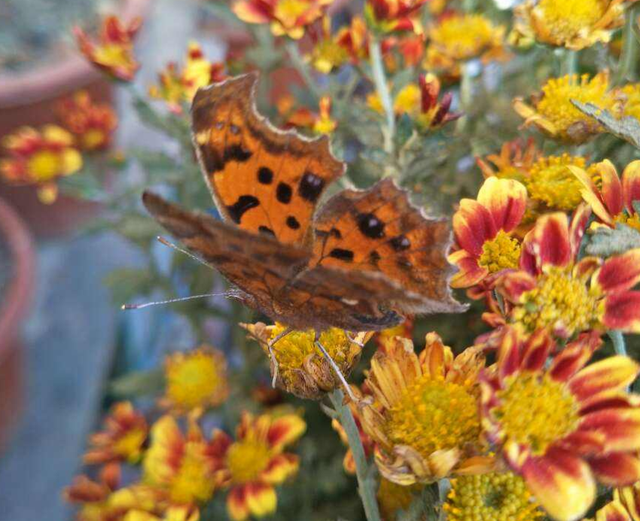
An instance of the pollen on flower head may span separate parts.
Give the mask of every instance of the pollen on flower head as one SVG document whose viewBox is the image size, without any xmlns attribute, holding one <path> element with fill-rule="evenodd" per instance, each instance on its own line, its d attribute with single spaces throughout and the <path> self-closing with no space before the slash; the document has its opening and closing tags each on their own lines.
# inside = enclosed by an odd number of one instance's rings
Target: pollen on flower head
<svg viewBox="0 0 640 521">
<path fill-rule="evenodd" d="M 495 273 L 505 269 L 517 268 L 519 263 L 521 248 L 520 242 L 501 229 L 494 238 L 485 242 L 482 247 L 482 252 L 478 261 L 479 265 L 488 269 L 490 273 Z"/>
<path fill-rule="evenodd" d="M 504 32 L 504 28 L 495 26 L 488 18 L 478 14 L 467 14 L 463 15 L 454 15 L 443 18 L 440 23 L 431 28 L 429 35 L 431 44 L 440 52 L 455 60 L 465 61 L 476 58 L 493 49 L 501 46 Z"/>
<path fill-rule="evenodd" d="M 544 517 L 544 513 L 533 499 L 522 478 L 510 472 L 492 472 L 487 474 L 468 476 L 460 476 L 451 480 L 451 489 L 443 506 L 448 521 L 534 521 Z"/>
</svg>

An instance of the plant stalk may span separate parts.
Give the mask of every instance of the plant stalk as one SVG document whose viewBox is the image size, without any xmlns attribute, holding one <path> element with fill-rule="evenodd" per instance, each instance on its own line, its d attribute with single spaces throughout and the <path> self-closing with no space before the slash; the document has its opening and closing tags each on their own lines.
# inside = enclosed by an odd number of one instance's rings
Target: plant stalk
<svg viewBox="0 0 640 521">
<path fill-rule="evenodd" d="M 622 356 L 627 356 L 626 344 L 625 341 L 624 336 L 621 331 L 617 330 L 608 331 L 608 335 L 612 341 L 614 348 L 616 354 Z"/>
<path fill-rule="evenodd" d="M 465 131 L 469 120 L 468 111 L 471 107 L 473 96 L 473 79 L 471 75 L 471 67 L 468 61 L 467 63 L 462 64 L 461 69 L 461 75 L 459 92 L 460 100 L 460 109 L 462 110 L 463 114 L 458 120 L 456 124 L 456 132 L 459 134 Z"/>
<path fill-rule="evenodd" d="M 381 518 L 376 496 L 376 481 L 371 473 L 365 454 L 358 429 L 350 409 L 348 405 L 343 405 L 344 395 L 341 389 L 336 389 L 328 395 L 338 416 L 339 420 L 347 435 L 349 446 L 352 452 L 355 461 L 359 495 L 362 501 L 367 521 L 381 521 Z"/>
<path fill-rule="evenodd" d="M 637 44 L 634 29 L 638 12 L 638 7 L 634 5 L 626 8 L 626 14 L 625 25 L 623 33 L 623 48 L 614 84 L 619 85 L 627 81 L 632 81 L 635 77 L 635 69 L 637 62 Z"/>
<path fill-rule="evenodd" d="M 395 117 L 392 100 L 385 73 L 380 43 L 375 37 L 372 37 L 370 43 L 370 53 L 373 78 L 377 93 L 382 104 L 386 119 L 386 131 L 384 137 L 384 151 L 390 154 L 394 154 Z"/>
<path fill-rule="evenodd" d="M 578 73 L 578 51 L 566 49 L 563 64 L 563 75 L 572 75 Z"/>
<path fill-rule="evenodd" d="M 293 40 L 287 40 L 286 45 L 287 53 L 294 67 L 301 75 L 303 80 L 313 95 L 316 102 L 320 99 L 321 93 L 311 73 L 307 64 L 300 53 L 297 42 Z"/>
</svg>

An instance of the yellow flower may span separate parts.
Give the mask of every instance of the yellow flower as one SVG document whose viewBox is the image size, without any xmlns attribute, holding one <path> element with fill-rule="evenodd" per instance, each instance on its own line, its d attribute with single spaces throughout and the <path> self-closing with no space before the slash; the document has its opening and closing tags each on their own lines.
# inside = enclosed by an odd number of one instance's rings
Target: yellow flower
<svg viewBox="0 0 640 521">
<path fill-rule="evenodd" d="M 229 394 L 226 359 L 221 352 L 207 345 L 203 345 L 193 351 L 185 353 L 178 352 L 168 356 L 165 363 L 166 395 L 160 402 L 163 406 L 179 412 L 185 412 L 218 406 L 226 400 Z"/>
<path fill-rule="evenodd" d="M 444 345 L 437 334 L 431 333 L 426 336 L 426 348 L 418 357 L 410 340 L 398 337 L 386 344 L 385 348 L 374 355 L 366 382 L 373 392 L 374 404 L 370 405 L 368 399 L 362 402 L 361 416 L 363 431 L 377 443 L 376 463 L 383 477 L 400 485 L 432 482 L 456 473 L 473 473 L 491 468 L 492 458 L 475 456 L 483 450 L 479 412 L 479 394 L 477 377 L 484 364 L 484 358 L 480 349 L 470 348 L 455 358 L 450 348 Z"/>
<path fill-rule="evenodd" d="M 460 476 L 451 480 L 451 487 L 443 508 L 447 515 L 447 521 L 535 521 L 544 517 L 544 513 L 533 499 L 522 478 L 510 472 L 493 472 L 481 475 Z"/>
<path fill-rule="evenodd" d="M 22 127 L 9 136 L 5 137 L 3 142 L 7 157 L 0 162 L 0 173 L 6 182 L 11 184 L 22 185 L 36 185 L 38 189 L 38 195 L 41 201 L 46 204 L 53 203 L 57 197 L 57 186 L 55 182 L 57 178 L 74 174 L 82 167 L 82 158 L 79 151 L 74 146 L 74 141 L 72 135 L 60 127 L 53 125 L 46 125 L 40 131 L 30 127 Z"/>
<path fill-rule="evenodd" d="M 438 23 L 430 27 L 428 34 L 431 49 L 452 62 L 462 62 L 477 58 L 482 58 L 484 62 L 505 57 L 504 43 L 505 27 L 494 25 L 490 19 L 478 14 L 454 14 L 450 16 L 442 17 Z"/>
<path fill-rule="evenodd" d="M 638 83 L 626 85 L 616 91 L 615 94 L 616 98 L 621 105 L 621 116 L 631 116 L 640 120 L 640 84 Z"/>
<path fill-rule="evenodd" d="M 525 118 L 525 126 L 533 124 L 552 138 L 571 143 L 578 144 L 582 143 L 601 131 L 599 124 L 581 112 L 572 104 L 571 99 L 584 103 L 593 103 L 604 109 L 612 109 L 615 104 L 615 98 L 609 91 L 609 80 L 607 72 L 601 72 L 590 79 L 588 75 L 579 76 L 574 74 L 548 80 L 542 88 L 541 95 L 535 96 L 532 105 L 528 105 L 520 98 L 514 99 L 514 108 L 519 115 Z"/>
<path fill-rule="evenodd" d="M 534 40 L 544 44 L 576 50 L 591 46 L 598 42 L 608 42 L 611 37 L 611 32 L 623 23 L 624 0 L 541 0 L 537 1 L 529 0 L 515 9 L 515 27 L 510 39 L 518 45 L 527 45 Z"/>
<path fill-rule="evenodd" d="M 157 515 L 141 510 L 131 510 L 124 516 L 123 521 L 199 521 L 200 517 L 200 513 L 198 509 L 182 506 L 174 506 L 168 508 L 163 515 Z"/>
<path fill-rule="evenodd" d="M 215 476 L 214 462 L 208 454 L 208 444 L 194 420 L 190 419 L 187 436 L 183 435 L 174 418 L 170 416 L 163 416 L 153 426 L 151 432 L 151 444 L 145 455 L 143 463 L 143 478 L 144 482 L 167 493 L 170 502 L 176 504 L 200 504 L 210 500 L 214 493 L 217 483 Z"/>
<path fill-rule="evenodd" d="M 314 344 L 315 332 L 310 331 L 293 331 L 277 341 L 273 347 L 273 352 L 277 366 L 276 386 L 301 398 L 320 399 L 328 392 L 341 385 L 333 370 Z M 362 350 L 361 346 L 371 338 L 372 332 L 358 334 L 350 341 L 345 331 L 333 327 L 320 335 L 320 342 L 335 362 L 345 377 L 349 375 L 355 364 L 359 361 Z M 262 323 L 242 325 L 268 354 L 268 341 L 285 331 L 285 326 L 278 324 L 269 327 Z M 272 374 L 276 368 L 271 367 Z"/>
</svg>

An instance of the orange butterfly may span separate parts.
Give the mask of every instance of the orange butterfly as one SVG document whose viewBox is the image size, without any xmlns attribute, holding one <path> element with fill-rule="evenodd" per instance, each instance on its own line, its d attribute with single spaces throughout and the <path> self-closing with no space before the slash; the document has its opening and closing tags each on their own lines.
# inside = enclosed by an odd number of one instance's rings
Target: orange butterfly
<svg viewBox="0 0 640 521">
<path fill-rule="evenodd" d="M 333 326 L 353 332 L 382 330 L 401 323 L 407 314 L 462 311 L 466 309 L 452 298 L 448 282 L 454 268 L 445 259 L 450 243 L 449 225 L 444 221 L 428 219 L 410 203 L 406 192 L 398 188 L 391 179 L 382 180 L 368 190 L 343 190 L 315 210 L 328 185 L 344 174 L 345 164 L 332 157 L 327 136 L 310 140 L 291 130 L 285 132 L 273 127 L 255 108 L 254 96 L 257 74 L 246 74 L 199 90 L 192 105 L 193 139 L 205 178 L 224 221 L 217 220 L 203 213 L 187 211 L 147 191 L 143 197 L 144 205 L 164 227 L 239 289 L 235 294 L 244 304 L 293 329 L 313 328 L 318 332 Z"/>
</svg>

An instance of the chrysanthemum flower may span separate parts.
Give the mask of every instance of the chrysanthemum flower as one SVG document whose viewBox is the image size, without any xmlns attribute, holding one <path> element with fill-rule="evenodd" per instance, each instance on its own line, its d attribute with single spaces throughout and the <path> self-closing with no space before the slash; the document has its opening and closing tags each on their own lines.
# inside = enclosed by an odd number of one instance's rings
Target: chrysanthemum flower
<svg viewBox="0 0 640 521">
<path fill-rule="evenodd" d="M 467 288 L 484 282 L 490 288 L 497 275 L 507 269 L 518 268 L 522 242 L 511 234 L 519 225 L 524 215 L 527 204 L 527 190 L 521 183 L 512 179 L 501 179 L 494 176 L 486 179 L 478 194 L 477 200 L 462 199 L 458 210 L 453 216 L 453 226 L 457 250 L 449 255 L 449 261 L 457 266 L 459 270 L 451 280 L 451 286 L 457 288 Z"/>
<path fill-rule="evenodd" d="M 396 326 L 381 331 L 375 334 L 374 339 L 378 349 L 385 349 L 386 343 L 393 341 L 393 338 L 400 337 L 412 339 L 414 328 L 414 321 L 413 317 L 407 317 L 404 322 Z"/>
<path fill-rule="evenodd" d="M 640 521 L 640 482 L 637 482 L 630 486 L 619 488 L 614 490 L 614 501 L 618 502 L 622 505 L 632 521 Z M 600 521 L 597 518 L 596 521 Z"/>
<path fill-rule="evenodd" d="M 254 24 L 270 24 L 271 32 L 276 36 L 287 36 L 294 39 L 299 39 L 304 35 L 306 27 L 323 16 L 327 8 L 334 0 L 237 0 L 232 6 L 232 10 L 243 22 Z"/>
<path fill-rule="evenodd" d="M 165 370 L 166 388 L 165 395 L 161 400 L 161 405 L 174 411 L 179 412 L 201 411 L 207 408 L 220 406 L 227 398 L 229 391 L 226 359 L 222 352 L 207 345 L 203 345 L 191 352 L 177 352 L 167 357 L 165 361 Z"/>
<path fill-rule="evenodd" d="M 360 403 L 363 431 L 377 443 L 376 463 L 383 477 L 400 485 L 432 482 L 452 474 L 482 472 L 491 467 L 492 458 L 477 455 L 483 451 L 479 413 L 477 375 L 485 363 L 481 349 L 469 348 L 455 358 L 450 348 L 444 345 L 437 334 L 431 333 L 426 336 L 426 348 L 418 357 L 410 340 L 397 337 L 393 343 L 388 343 L 384 351 L 379 351 L 374 355 L 366 382 L 375 398 L 372 405 L 367 399 Z"/>
<path fill-rule="evenodd" d="M 577 257 L 589 214 L 585 207 L 578 207 L 570 225 L 565 214 L 555 213 L 542 216 L 524 239 L 519 271 L 508 272 L 501 278 L 500 291 L 513 306 L 509 319 L 529 331 L 543 328 L 562 338 L 569 338 L 575 333 L 596 328 L 618 329 L 627 332 L 640 332 L 640 292 L 631 290 L 640 280 L 640 249 L 634 249 L 604 261 L 594 257 L 586 257 L 578 261 Z"/>
<path fill-rule="evenodd" d="M 222 81 L 227 77 L 224 71 L 224 64 L 219 62 L 211 62 L 205 58 L 200 45 L 195 42 L 190 42 L 184 67 L 181 71 L 175 63 L 169 63 L 164 70 L 159 73 L 159 84 L 149 87 L 149 95 L 153 98 L 164 100 L 172 112 L 181 113 L 183 109 L 183 104 L 190 103 L 199 88 L 207 86 L 212 83 Z"/>
<path fill-rule="evenodd" d="M 524 183 L 529 174 L 530 169 L 536 161 L 539 155 L 534 142 L 532 139 L 528 140 L 525 145 L 522 140 L 516 140 L 504 143 L 499 154 L 493 154 L 489 155 L 485 158 L 476 158 L 476 161 L 484 177 L 484 178 L 495 177 L 503 179 L 512 179 Z"/>
<path fill-rule="evenodd" d="M 590 79 L 588 75 L 579 76 L 574 74 L 548 80 L 542 88 L 542 93 L 533 97 L 533 105 L 528 105 L 520 98 L 514 99 L 514 109 L 521 117 L 525 118 L 524 126 L 534 125 L 540 130 L 552 138 L 571 143 L 580 144 L 586 141 L 601 131 L 600 125 L 591 118 L 582 113 L 572 104 L 571 99 L 583 103 L 593 103 L 604 109 L 612 109 L 615 104 L 615 98 L 609 90 L 609 80 L 607 72 L 601 72 Z"/>
<path fill-rule="evenodd" d="M 107 104 L 93 103 L 87 91 L 79 91 L 71 98 L 60 102 L 58 106 L 58 116 L 63 126 L 75 136 L 77 146 L 83 150 L 90 151 L 103 150 L 110 145 L 113 133 L 117 125 L 117 117 L 113 109 Z"/>
<path fill-rule="evenodd" d="M 130 402 L 118 402 L 111 409 L 109 414 L 104 421 L 104 430 L 94 434 L 89 438 L 91 447 L 83 457 L 86 464 L 102 464 L 112 462 L 125 461 L 131 463 L 137 463 L 141 458 L 143 451 L 143 446 L 147 438 L 148 428 L 144 415 L 136 411 Z"/>
<path fill-rule="evenodd" d="M 581 169 L 575 168 L 571 169 L 582 185 L 581 193 L 584 200 L 591 208 L 600 221 L 606 225 L 613 228 L 619 223 L 625 224 L 640 232 L 640 218 L 634 206 L 634 201 L 640 201 L 640 161 L 633 161 L 624 169 L 621 180 L 615 167 L 608 159 L 595 165 L 601 181 L 599 188 L 589 174 Z"/>
<path fill-rule="evenodd" d="M 278 504 L 274 487 L 297 473 L 299 464 L 297 455 L 284 452 L 285 447 L 292 444 L 305 432 L 306 423 L 296 414 L 254 416 L 245 412 L 238 427 L 235 440 L 222 431 L 215 431 L 207 454 L 216 462 L 216 469 L 224 487 L 230 488 L 227 498 L 227 508 L 231 518 L 236 521 L 242 521 L 250 516 L 261 517 L 274 513 Z"/>
<path fill-rule="evenodd" d="M 367 0 L 364 10 L 364 14 L 367 24 L 374 32 L 383 34 L 400 31 L 406 31 L 418 34 L 422 32 L 422 27 L 420 21 L 420 11 L 428 0 Z"/>
<path fill-rule="evenodd" d="M 546 330 L 538 330 L 528 338 L 519 328 L 509 327 L 505 330 L 499 349 L 496 371 L 481 374 L 483 427 L 502 457 L 512 470 L 523 477 L 528 488 L 545 510 L 558 521 L 573 521 L 581 518 L 595 500 L 596 480 L 608 486 L 629 485 L 640 478 L 640 460 L 636 452 L 640 449 L 640 397 L 626 393 L 625 388 L 633 382 L 640 371 L 640 366 L 628 357 L 613 356 L 586 366 L 600 342 L 598 333 L 584 334 L 569 344 L 547 364 L 547 358 L 559 348 Z"/>
<path fill-rule="evenodd" d="M 171 504 L 184 505 L 201 504 L 211 499 L 217 486 L 214 462 L 208 455 L 209 445 L 195 421 L 190 417 L 188 432 L 186 437 L 181 431 L 175 419 L 168 415 L 160 418 L 151 428 L 151 442 L 143 461 L 143 479 L 145 483 L 164 492 Z"/>
<path fill-rule="evenodd" d="M 0 173 L 7 183 L 19 185 L 36 185 L 38 189 L 38 196 L 43 203 L 53 203 L 57 197 L 58 190 L 55 182 L 57 178 L 73 174 L 82 168 L 82 158 L 79 152 L 74 146 L 74 140 L 71 134 L 56 125 L 48 125 L 39 130 L 29 127 L 23 127 L 6 137 L 3 142 L 6 158 L 0 161 Z"/>
<path fill-rule="evenodd" d="M 525 44 L 534 40 L 543 44 L 575 50 L 580 50 L 600 42 L 606 43 L 610 40 L 612 31 L 620 26 L 623 22 L 624 0 L 564 0 L 560 2 L 553 0 L 529 0 L 525 3 L 516 7 L 515 12 L 516 23 L 512 37 L 516 42 Z"/>
<path fill-rule="evenodd" d="M 360 16 L 354 16 L 351 21 L 351 24 L 338 30 L 335 37 L 336 43 L 345 50 L 350 59 L 351 63 L 356 64 L 362 60 L 368 58 L 369 43 L 369 37 L 365 21 Z"/>
<path fill-rule="evenodd" d="M 340 383 L 331 367 L 314 344 L 315 332 L 310 331 L 294 331 L 279 340 L 273 347 L 273 353 L 278 366 L 277 371 L 276 386 L 301 398 L 320 399 L 328 392 L 340 387 Z M 351 341 L 343 330 L 334 328 L 321 333 L 320 342 L 337 365 L 345 377 L 349 375 L 360 358 L 362 350 L 361 346 L 369 340 L 373 333 L 358 333 Z M 268 354 L 267 346 L 270 339 L 274 338 L 285 330 L 285 326 L 278 324 L 269 327 L 262 323 L 242 324 L 260 344 L 264 351 Z M 271 367 L 272 374 L 277 368 Z"/>
<path fill-rule="evenodd" d="M 132 81 L 140 65 L 134 56 L 133 39 L 143 23 L 141 18 L 135 18 L 126 25 L 116 16 L 111 15 L 102 19 L 100 35 L 97 42 L 92 41 L 86 33 L 78 26 L 73 29 L 79 49 L 89 61 L 115 79 L 127 82 Z"/>
<path fill-rule="evenodd" d="M 528 490 L 522 477 L 510 472 L 493 472 L 480 475 L 459 476 L 451 480 L 451 488 L 443 506 L 447 521 L 534 521 L 544 518 L 544 513 Z"/>
<path fill-rule="evenodd" d="M 453 64 L 479 58 L 486 62 L 507 57 L 504 44 L 505 27 L 494 25 L 490 19 L 478 14 L 462 14 L 454 13 L 441 16 L 437 23 L 431 26 L 428 31 L 429 47 L 431 54 L 436 54 L 440 56 L 442 61 L 449 61 Z M 431 56 L 431 60 L 435 59 Z"/>
<path fill-rule="evenodd" d="M 331 19 L 328 15 L 322 18 L 322 30 L 320 36 L 314 39 L 313 47 L 310 54 L 306 58 L 315 69 L 324 74 L 328 74 L 334 70 L 339 68 L 346 63 L 350 61 L 350 56 L 346 47 L 342 45 L 338 42 L 337 37 L 332 34 L 331 25 Z M 345 27 L 341 30 L 349 32 L 351 28 Z"/>
<path fill-rule="evenodd" d="M 157 515 L 141 510 L 130 510 L 124 517 L 122 521 L 199 521 L 200 517 L 200 513 L 198 509 L 187 506 L 173 506 L 166 509 L 166 511 L 162 514 Z"/>
</svg>

